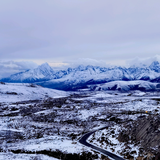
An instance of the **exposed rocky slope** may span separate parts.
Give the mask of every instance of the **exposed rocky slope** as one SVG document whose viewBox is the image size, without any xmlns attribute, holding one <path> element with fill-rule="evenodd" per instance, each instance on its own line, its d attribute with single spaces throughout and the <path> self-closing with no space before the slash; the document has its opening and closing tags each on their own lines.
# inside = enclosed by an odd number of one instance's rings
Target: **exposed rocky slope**
<svg viewBox="0 0 160 160">
<path fill-rule="evenodd" d="M 149 116 L 140 116 L 137 120 L 124 125 L 125 129 L 122 131 L 120 133 L 118 138 L 120 142 L 126 142 L 131 141 L 131 143 L 136 144 L 140 144 L 141 146 L 141 152 L 146 152 L 151 155 L 152 155 L 152 158 L 149 159 L 158 160 L 160 159 L 160 116 L 158 115 L 151 115 Z"/>
</svg>

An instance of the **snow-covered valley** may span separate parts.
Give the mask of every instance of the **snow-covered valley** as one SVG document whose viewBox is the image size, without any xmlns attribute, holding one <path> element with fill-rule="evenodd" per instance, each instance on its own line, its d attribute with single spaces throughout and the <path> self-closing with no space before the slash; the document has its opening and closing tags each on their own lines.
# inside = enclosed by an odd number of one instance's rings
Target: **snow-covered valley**
<svg viewBox="0 0 160 160">
<path fill-rule="evenodd" d="M 124 133 L 132 134 L 127 129 L 129 123 L 132 127 L 132 123 L 137 121 L 140 117 L 145 118 L 154 116 L 159 118 L 160 108 L 159 98 L 160 92 L 154 92 L 130 91 L 124 92 L 118 91 L 105 91 L 103 90 L 99 91 L 93 90 L 95 91 L 82 90 L 78 92 L 71 92 L 59 91 L 45 88 L 31 84 L 20 84 L 2 83 L 0 86 L 1 99 L 0 97 L 0 144 L 0 159 L 21 159 L 32 160 L 69 159 L 87 159 L 105 159 L 106 157 L 88 147 L 82 145 L 78 141 L 83 134 L 104 126 L 109 123 L 111 126 L 104 130 L 99 131 L 90 137 L 88 141 L 93 143 L 100 147 L 119 155 L 127 159 L 126 157 L 132 157 L 136 158 L 149 156 L 150 153 L 154 158 L 159 151 L 157 146 L 155 146 L 155 151 L 149 150 L 138 151 L 142 148 L 145 148 L 145 144 L 138 143 L 134 141 L 125 141 L 121 142 L 118 138 L 121 133 L 121 131 L 125 129 Z M 157 137 L 160 133 L 158 127 L 152 134 L 155 132 Z"/>
</svg>

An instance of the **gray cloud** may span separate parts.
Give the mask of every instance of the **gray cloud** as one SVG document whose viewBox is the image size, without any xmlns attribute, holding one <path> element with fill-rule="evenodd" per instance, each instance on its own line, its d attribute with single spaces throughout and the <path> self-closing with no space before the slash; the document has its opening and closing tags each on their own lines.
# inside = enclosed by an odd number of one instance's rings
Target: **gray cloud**
<svg viewBox="0 0 160 160">
<path fill-rule="evenodd" d="M 86 58 L 100 60 L 102 59 L 108 63 L 115 61 L 116 62 L 136 57 L 145 58 L 153 55 L 160 54 L 160 49 L 159 45 L 160 41 L 160 9 L 159 11 L 160 1 L 138 0 L 131 1 L 125 0 L 102 0 L 98 1 L 94 0 L 83 0 L 79 1 L 71 0 L 64 1 L 50 0 L 33 0 L 35 1 L 27 0 L 6 0 L 0 2 L 0 59 L 11 60 L 19 60 L 21 59 L 37 61 L 39 60 L 44 61 L 51 61 L 64 62 L 71 59 Z"/>
<path fill-rule="evenodd" d="M 25 71 L 25 70 L 32 69 L 37 67 L 37 64 L 33 62 L 29 61 L 18 61 L 20 62 L 12 61 L 0 61 L 0 69 L 1 67 L 0 74 L 0 78 L 8 77 L 9 76 L 12 74 Z"/>
<path fill-rule="evenodd" d="M 156 55 L 152 57 L 147 57 L 143 58 L 137 57 L 133 59 L 130 59 L 126 61 L 126 66 L 129 66 L 127 67 L 131 66 L 135 66 L 139 67 L 152 65 L 150 64 L 154 61 L 158 61 L 160 64 L 160 55 Z"/>
</svg>

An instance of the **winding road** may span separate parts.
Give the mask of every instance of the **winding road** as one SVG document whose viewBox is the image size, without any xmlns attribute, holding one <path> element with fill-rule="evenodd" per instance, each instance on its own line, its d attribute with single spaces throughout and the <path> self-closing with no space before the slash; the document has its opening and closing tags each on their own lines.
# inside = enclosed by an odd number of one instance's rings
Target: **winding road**
<svg viewBox="0 0 160 160">
<path fill-rule="evenodd" d="M 97 130 L 87 133 L 80 138 L 79 143 L 80 143 L 97 151 L 106 156 L 108 156 L 113 159 L 116 160 L 126 160 L 110 152 L 98 147 L 91 144 L 87 142 L 87 138 L 88 139 L 90 135 L 99 130 L 102 130 L 106 128 L 107 127 L 109 126 L 107 126 L 102 128 L 101 128 Z"/>
</svg>

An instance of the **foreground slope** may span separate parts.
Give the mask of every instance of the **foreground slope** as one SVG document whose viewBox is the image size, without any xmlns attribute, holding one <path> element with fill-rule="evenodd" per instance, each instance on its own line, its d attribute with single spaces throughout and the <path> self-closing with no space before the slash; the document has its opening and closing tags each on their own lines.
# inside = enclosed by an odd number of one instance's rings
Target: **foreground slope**
<svg viewBox="0 0 160 160">
<path fill-rule="evenodd" d="M 15 102 L 20 101 L 35 100 L 39 99 L 37 100 L 43 99 L 49 97 L 56 98 L 60 97 L 64 97 L 68 95 L 69 94 L 63 91 L 60 91 L 52 89 L 50 89 L 35 85 L 26 83 L 27 84 L 15 83 L 0 83 L 0 102 Z"/>
<path fill-rule="evenodd" d="M 8 157 L 11 159 L 24 159 L 24 154 L 28 154 L 28 158 L 25 159 L 35 159 L 42 160 L 56 158 L 66 160 L 83 160 L 96 159 L 103 160 L 107 158 L 87 147 L 83 146 L 79 143 L 78 144 L 79 139 L 84 133 L 92 131 L 105 126 L 109 123 L 111 126 L 103 130 L 98 130 L 88 139 L 90 143 L 113 153 L 126 159 L 130 157 L 140 158 L 144 158 L 150 154 L 147 150 L 143 149 L 140 141 L 136 142 L 129 141 L 121 142 L 118 139 L 120 132 L 124 129 L 123 124 L 130 124 L 136 120 L 139 121 L 139 118 L 148 117 L 151 112 L 155 118 L 160 113 L 159 92 L 149 92 L 133 91 L 129 92 L 107 91 L 95 91 L 77 92 L 67 97 L 55 98 L 57 94 L 61 96 L 64 92 L 58 92 L 54 90 L 50 93 L 51 89 L 47 89 L 29 84 L 4 84 L 0 84 L 1 96 L 6 95 L 5 99 L 0 104 L 0 158 L 5 159 Z M 148 134 L 151 135 L 159 135 L 159 128 L 152 128 L 149 131 L 157 134 Z M 41 96 L 43 99 L 34 101 L 26 101 L 29 97 L 33 99 Z M 150 151 L 156 158 L 156 153 L 160 150 L 156 149 L 154 152 Z M 159 142 L 160 138 L 157 136 L 156 141 Z M 47 92 L 49 96 L 47 99 L 46 94 Z M 145 139 L 152 139 L 152 136 Z M 19 101 L 15 103 L 15 98 Z M 37 97 L 34 92 L 38 93 Z M 156 147 L 153 143 L 152 147 Z M 23 100 L 22 103 L 18 100 Z M 48 156 L 45 159 L 44 156 Z"/>
</svg>

